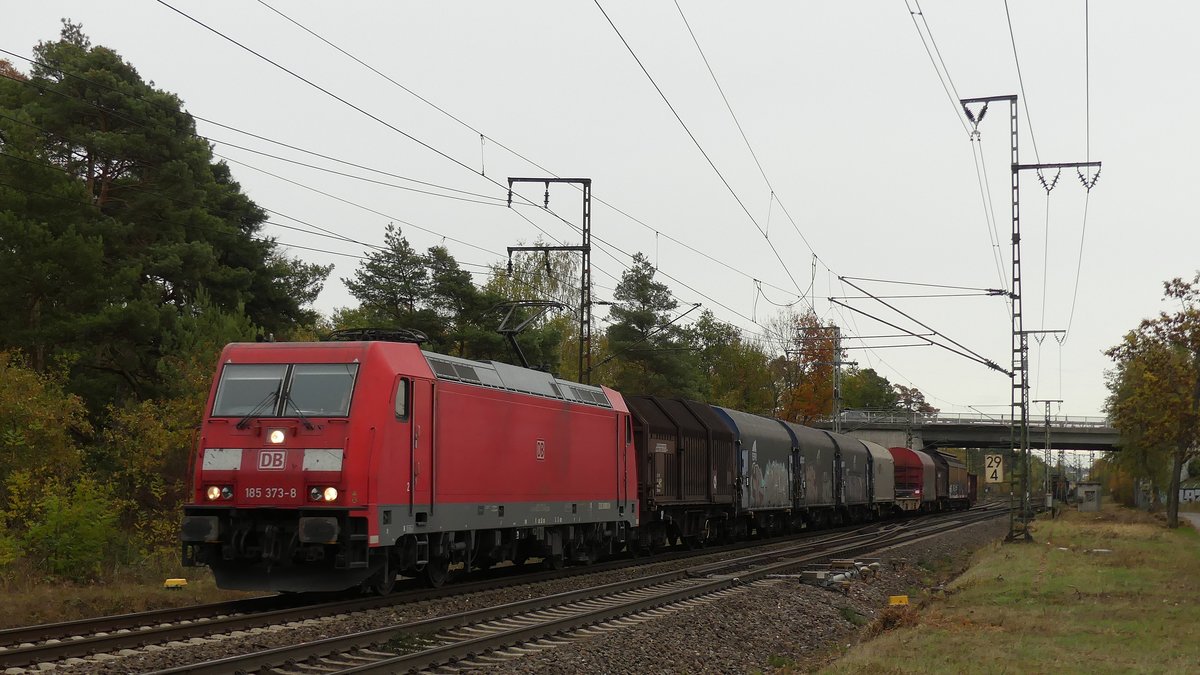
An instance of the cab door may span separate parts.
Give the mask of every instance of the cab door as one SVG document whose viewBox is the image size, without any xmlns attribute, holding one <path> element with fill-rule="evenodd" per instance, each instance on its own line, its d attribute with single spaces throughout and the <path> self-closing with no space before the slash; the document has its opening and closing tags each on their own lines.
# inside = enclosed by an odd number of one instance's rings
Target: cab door
<svg viewBox="0 0 1200 675">
<path fill-rule="evenodd" d="M 427 525 L 432 514 L 435 497 L 436 470 L 435 459 L 434 397 L 435 385 L 429 380 L 413 378 L 410 382 L 408 402 L 409 445 L 410 449 L 409 506 L 418 528 Z"/>
</svg>

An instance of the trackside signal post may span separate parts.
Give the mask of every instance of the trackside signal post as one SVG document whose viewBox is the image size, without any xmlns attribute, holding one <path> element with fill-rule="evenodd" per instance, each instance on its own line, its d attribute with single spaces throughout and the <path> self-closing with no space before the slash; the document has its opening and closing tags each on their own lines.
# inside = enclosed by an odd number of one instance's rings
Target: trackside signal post
<svg viewBox="0 0 1200 675">
<path fill-rule="evenodd" d="M 1011 460 L 1010 530 L 1005 541 L 1032 541 L 1029 526 L 1031 512 L 1029 500 L 1030 484 L 1028 337 L 1032 332 L 1025 331 L 1023 325 L 1021 263 L 1020 208 L 1020 171 L 1029 170 L 1075 168 L 1084 187 L 1090 191 L 1098 178 L 1101 161 L 1092 162 L 1020 164 L 1018 149 L 1018 97 L 1014 95 L 998 96 L 959 99 L 965 114 L 973 125 L 973 135 L 979 136 L 978 126 L 982 121 L 991 102 L 1008 102 L 1010 110 L 1011 196 L 1012 232 L 1012 276 L 1011 283 L 1012 317 L 1011 348 L 1012 366 L 1012 392 L 1011 399 L 1012 421 L 1009 456 Z M 1082 171 L 1086 169 L 1096 168 L 1096 173 L 1087 178 Z M 971 109 L 972 105 L 978 106 L 976 112 Z"/>
<path fill-rule="evenodd" d="M 590 385 L 591 368 L 591 345 L 592 317 L 590 253 L 591 249 L 591 178 L 566 178 L 552 177 L 542 178 L 520 177 L 509 177 L 508 206 L 512 206 L 513 187 L 514 183 L 541 183 L 545 184 L 544 208 L 548 209 L 549 197 L 549 187 L 551 183 L 567 183 L 580 185 L 583 193 L 582 232 L 582 246 L 530 246 L 508 247 L 511 268 L 511 254 L 516 251 L 579 251 L 582 257 L 579 320 L 580 333 L 579 356 L 579 381 Z"/>
</svg>

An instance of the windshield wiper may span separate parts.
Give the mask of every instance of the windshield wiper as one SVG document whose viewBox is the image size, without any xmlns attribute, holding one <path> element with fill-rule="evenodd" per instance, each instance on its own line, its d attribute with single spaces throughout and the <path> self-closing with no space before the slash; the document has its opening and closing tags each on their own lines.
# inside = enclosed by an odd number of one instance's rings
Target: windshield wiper
<svg viewBox="0 0 1200 675">
<path fill-rule="evenodd" d="M 296 415 L 308 430 L 313 430 L 314 426 L 302 412 L 291 396 L 289 391 L 284 394 L 284 413 L 286 414 L 288 405 L 295 409 Z"/>
<path fill-rule="evenodd" d="M 269 405 L 273 405 L 278 398 L 278 389 L 270 392 L 245 416 L 236 424 L 236 429 L 244 429 L 248 427 L 251 419 L 257 416 L 266 409 Z"/>
</svg>

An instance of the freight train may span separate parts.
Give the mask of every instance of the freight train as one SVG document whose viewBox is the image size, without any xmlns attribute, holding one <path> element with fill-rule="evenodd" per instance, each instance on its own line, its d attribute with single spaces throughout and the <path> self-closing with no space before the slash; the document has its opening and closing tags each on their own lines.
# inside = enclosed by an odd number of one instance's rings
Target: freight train
<svg viewBox="0 0 1200 675">
<path fill-rule="evenodd" d="M 423 577 L 431 586 L 445 583 L 452 565 L 474 570 L 538 557 L 551 567 L 590 562 L 621 551 L 643 552 L 679 544 L 696 546 L 905 513 L 967 507 L 973 495 L 963 463 L 943 454 L 882 446 L 835 433 L 693 401 L 647 396 L 624 396 L 609 388 L 566 381 L 544 372 L 493 361 L 479 362 L 423 351 L 416 342 L 354 339 L 309 343 L 235 343 L 224 348 L 201 426 L 191 477 L 192 494 L 180 525 L 184 566 L 209 566 L 221 588 L 297 592 L 365 588 L 388 593 L 398 574 Z"/>
</svg>

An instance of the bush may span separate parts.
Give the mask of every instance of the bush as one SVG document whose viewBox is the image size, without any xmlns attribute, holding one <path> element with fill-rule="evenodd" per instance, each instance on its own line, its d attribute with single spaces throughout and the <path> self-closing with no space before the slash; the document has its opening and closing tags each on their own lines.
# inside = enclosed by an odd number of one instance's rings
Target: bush
<svg viewBox="0 0 1200 675">
<path fill-rule="evenodd" d="M 117 517 L 113 508 L 114 500 L 110 492 L 90 478 L 84 477 L 68 487 L 61 484 L 49 486 L 39 504 L 39 518 L 31 524 L 24 536 L 26 554 L 50 574 L 77 582 L 95 581 L 99 578 L 106 561 L 115 561 L 123 551 L 121 534 L 117 524 Z"/>
</svg>

